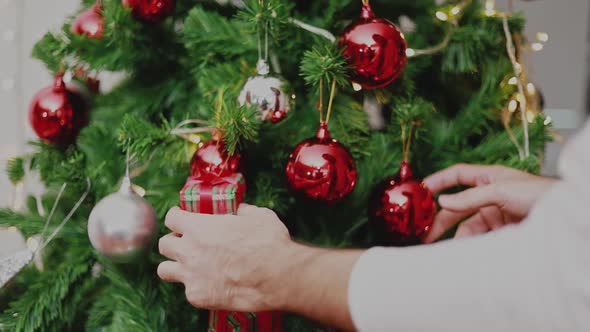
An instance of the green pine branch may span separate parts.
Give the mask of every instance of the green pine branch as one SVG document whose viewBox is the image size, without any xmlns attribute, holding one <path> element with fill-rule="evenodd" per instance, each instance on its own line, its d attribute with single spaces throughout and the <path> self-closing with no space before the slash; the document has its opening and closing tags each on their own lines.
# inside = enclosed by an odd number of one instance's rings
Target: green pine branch
<svg viewBox="0 0 590 332">
<path fill-rule="evenodd" d="M 305 52 L 300 68 L 301 75 L 307 84 L 316 89 L 322 80 L 328 87 L 334 79 L 340 87 L 349 85 L 348 78 L 349 67 L 340 49 L 336 45 L 324 43 L 313 47 L 312 49 Z"/>
<path fill-rule="evenodd" d="M 23 180 L 25 176 L 25 163 L 24 158 L 20 157 L 15 157 L 17 158 L 12 158 L 8 160 L 7 165 L 7 173 L 9 178 L 11 182 L 15 185 Z"/>
<path fill-rule="evenodd" d="M 8 308 L 0 317 L 0 331 L 15 331 L 24 332 L 47 331 L 62 331 L 71 326 L 76 315 L 76 310 L 82 309 L 76 307 L 82 300 L 85 294 L 91 287 L 91 268 L 93 263 L 92 256 L 88 252 L 74 259 L 63 262 L 58 266 L 54 266 L 49 270 L 39 274 L 39 276 L 19 298 L 11 303 Z"/>
</svg>

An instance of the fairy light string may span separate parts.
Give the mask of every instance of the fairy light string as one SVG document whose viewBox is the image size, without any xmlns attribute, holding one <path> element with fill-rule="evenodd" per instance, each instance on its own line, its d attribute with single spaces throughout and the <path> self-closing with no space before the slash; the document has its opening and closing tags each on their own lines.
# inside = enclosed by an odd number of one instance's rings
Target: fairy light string
<svg viewBox="0 0 590 332">
<path fill-rule="evenodd" d="M 463 0 L 451 9 L 449 13 L 441 11 L 437 11 L 435 14 L 436 18 L 442 21 L 450 23 L 450 25 L 442 40 L 439 44 L 429 48 L 419 49 L 408 48 L 406 51 L 406 56 L 410 58 L 427 55 L 433 55 L 442 52 L 449 44 L 459 25 L 459 22 L 463 15 L 466 7 L 471 4 L 472 0 Z"/>
<path fill-rule="evenodd" d="M 513 67 L 515 77 L 517 78 L 517 85 L 519 96 L 517 99 L 520 105 L 521 121 L 522 121 L 524 140 L 523 144 L 524 146 L 524 155 L 520 155 L 521 159 L 529 158 L 530 154 L 530 149 L 529 132 L 527 114 L 527 102 L 521 76 L 523 69 L 521 65 L 517 62 L 515 47 L 513 41 L 512 34 L 509 27 L 507 15 L 502 15 L 503 28 L 506 39 L 506 46 L 507 52 Z"/>
</svg>

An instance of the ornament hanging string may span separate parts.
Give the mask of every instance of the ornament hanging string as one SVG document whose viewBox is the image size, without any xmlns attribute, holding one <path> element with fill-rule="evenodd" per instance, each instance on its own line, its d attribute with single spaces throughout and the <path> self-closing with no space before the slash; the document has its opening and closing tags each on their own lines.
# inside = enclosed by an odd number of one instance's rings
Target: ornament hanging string
<svg viewBox="0 0 590 332">
<path fill-rule="evenodd" d="M 323 111 L 324 93 L 324 82 L 323 78 L 320 78 L 319 89 L 319 103 L 318 107 L 320 118 L 320 123 L 324 122 L 323 121 Z"/>
<path fill-rule="evenodd" d="M 170 134 L 181 138 L 194 144 L 194 140 L 189 136 L 192 134 L 212 133 L 216 130 L 213 128 L 208 126 L 209 124 L 208 122 L 203 120 L 197 119 L 190 119 L 181 122 L 173 129 L 170 132 Z M 183 128 L 189 125 L 193 125 L 204 126 L 206 127 L 187 128 Z"/>
<path fill-rule="evenodd" d="M 81 205 L 89 194 L 91 187 L 91 182 L 89 178 L 86 179 L 87 184 L 87 188 L 80 198 L 68 214 L 63 220 L 47 238 L 34 250 L 33 256 L 35 256 L 38 252 L 46 247 L 64 227 Z M 49 214 L 45 222 L 43 230 L 41 234 L 41 239 L 43 239 L 48 229 L 49 225 L 63 194 L 67 186 L 67 183 L 64 183 L 60 189 L 58 193 L 57 197 Z"/>
<path fill-rule="evenodd" d="M 328 125 L 332 114 L 333 104 L 336 92 L 336 85 L 337 83 L 335 77 L 332 81 L 327 111 L 325 121 Z M 320 77 L 319 92 L 320 96 L 319 97 L 319 103 L 320 123 L 324 122 L 323 112 L 324 96 L 324 79 Z"/>
<path fill-rule="evenodd" d="M 26 249 L 10 255 L 9 256 L 0 258 L 0 288 L 2 288 L 17 274 L 24 268 L 33 261 L 40 251 L 44 249 L 57 235 L 71 218 L 85 199 L 90 191 L 90 181 L 87 177 L 87 189 L 85 192 L 63 221 L 57 226 L 50 236 L 44 240 L 46 234 L 53 216 L 64 192 L 68 183 L 64 183 L 60 189 L 50 213 L 46 219 L 41 233 L 39 236 L 41 241 L 36 241 L 34 245 L 32 244 Z"/>
<path fill-rule="evenodd" d="M 40 248 L 42 249 L 48 245 L 63 228 L 66 224 L 72 217 L 84 201 L 90 192 L 91 186 L 91 182 L 89 178 L 86 178 L 87 186 L 85 191 L 77 202 L 64 219 L 56 228 L 52 234 L 48 237 Z M 57 201 L 56 203 L 55 205 L 57 205 Z"/>
<path fill-rule="evenodd" d="M 258 43 L 258 57 L 259 61 L 268 61 L 268 52 L 269 48 L 268 43 L 268 22 L 264 23 L 265 37 L 264 55 L 263 57 L 261 34 L 260 29 L 259 29 L 257 37 Z"/>
<path fill-rule="evenodd" d="M 409 157 L 411 149 L 412 141 L 415 127 L 423 124 L 419 122 L 414 121 L 409 123 L 409 128 L 406 128 L 407 122 L 402 122 L 401 125 L 402 152 L 404 162 L 405 161 L 409 161 Z"/>
<path fill-rule="evenodd" d="M 326 124 L 330 124 L 329 123 L 331 117 L 333 106 L 333 104 L 336 92 L 336 78 L 334 78 L 332 82 L 331 90 L 330 95 L 327 112 L 326 119 Z"/>
<path fill-rule="evenodd" d="M 263 24 L 264 34 L 264 55 L 263 57 L 262 45 L 261 28 L 259 25 L 258 30 L 257 36 L 258 44 L 258 58 L 259 62 L 263 61 L 268 64 L 269 54 L 269 23 L 267 19 Z M 259 0 L 259 4 L 262 6 L 264 4 L 263 0 Z"/>
</svg>

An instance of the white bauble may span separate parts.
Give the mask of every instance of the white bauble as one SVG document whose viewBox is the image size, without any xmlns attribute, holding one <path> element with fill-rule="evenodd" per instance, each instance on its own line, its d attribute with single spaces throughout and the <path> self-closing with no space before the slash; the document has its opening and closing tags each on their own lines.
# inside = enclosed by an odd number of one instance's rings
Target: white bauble
<svg viewBox="0 0 590 332">
<path fill-rule="evenodd" d="M 121 188 L 118 192 L 109 195 L 100 201 L 91 212 L 88 223 L 88 234 L 92 245 L 98 252 L 116 262 L 130 262 L 137 258 L 151 246 L 158 231 L 156 214 L 150 203 L 132 191 L 130 180 L 126 177 Z"/>
</svg>

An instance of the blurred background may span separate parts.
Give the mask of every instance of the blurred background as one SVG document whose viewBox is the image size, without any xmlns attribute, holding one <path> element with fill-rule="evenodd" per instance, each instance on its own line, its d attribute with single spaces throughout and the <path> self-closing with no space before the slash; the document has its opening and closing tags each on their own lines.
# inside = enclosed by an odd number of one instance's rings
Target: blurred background
<svg viewBox="0 0 590 332">
<path fill-rule="evenodd" d="M 27 141 L 35 139 L 27 120 L 28 103 L 36 92 L 51 83 L 51 77 L 40 63 L 31 59 L 30 55 L 33 45 L 48 29 L 57 29 L 66 17 L 75 13 L 79 4 L 79 0 L 0 0 L 0 108 L 2 116 L 0 123 L 0 206 L 18 206 L 26 193 L 33 193 L 43 191 L 33 177 L 21 187 L 15 188 L 3 172 L 8 158 L 28 152 Z M 549 39 L 540 50 L 529 52 L 525 57 L 530 76 L 544 96 L 546 113 L 552 117 L 555 127 L 566 140 L 583 124 L 589 110 L 590 78 L 590 0 L 539 0 L 535 1 L 509 0 L 496 0 L 496 7 L 505 8 L 512 2 L 515 11 L 523 11 L 527 20 L 527 37 L 534 40 L 539 32 L 547 33 Z M 16 231 L 0 231 L 0 256 L 22 245 L 22 240 Z M 554 175 L 556 162 L 560 149 L 560 143 L 553 143 L 548 148 L 544 173 L 548 175 Z M 117 80 L 116 75 L 103 73 L 101 77 L 102 89 L 109 89 Z"/>
</svg>

